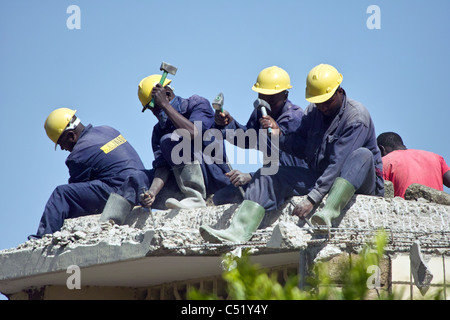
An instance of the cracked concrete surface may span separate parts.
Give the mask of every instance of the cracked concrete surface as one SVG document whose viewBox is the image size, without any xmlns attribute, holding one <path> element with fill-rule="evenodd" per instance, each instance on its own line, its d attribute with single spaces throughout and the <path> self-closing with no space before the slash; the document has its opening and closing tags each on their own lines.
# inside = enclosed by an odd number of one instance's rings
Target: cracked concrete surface
<svg viewBox="0 0 450 320">
<path fill-rule="evenodd" d="M 15 248 L 0 251 L 0 291 L 12 281 L 19 279 L 38 275 L 65 271 L 69 265 L 75 264 L 81 267 L 89 267 L 152 257 L 185 256 L 220 256 L 240 246 L 235 244 L 215 245 L 205 243 L 199 233 L 199 227 L 204 224 L 220 229 L 227 227 L 233 214 L 239 205 L 231 204 L 220 206 L 210 206 L 201 209 L 149 211 L 139 207 L 135 207 L 122 226 L 110 222 L 99 223 L 99 215 L 92 215 L 79 218 L 66 220 L 61 230 L 37 240 L 29 240 Z M 332 230 L 332 238 L 323 240 L 323 236 L 317 237 L 307 226 L 304 221 L 290 215 L 292 205 L 287 203 L 276 212 L 267 213 L 260 228 L 254 235 L 250 242 L 241 245 L 251 247 L 255 254 L 295 252 L 319 241 L 322 251 L 319 257 L 336 254 L 347 249 L 350 244 L 357 247 L 367 241 L 374 231 L 383 228 L 388 231 L 389 241 L 389 250 L 408 252 L 415 240 L 421 242 L 422 253 L 433 253 L 450 254 L 450 206 L 430 202 L 421 197 L 416 200 L 405 200 L 401 198 L 386 198 L 357 195 L 352 198 L 340 218 L 335 221 Z M 292 199 L 296 204 L 305 197 L 296 197 Z M 316 210 L 321 210 L 322 204 Z"/>
<path fill-rule="evenodd" d="M 16 248 L 0 251 L 0 256 L 20 250 L 32 250 L 45 247 L 51 251 L 83 245 L 93 245 L 104 242 L 114 245 L 120 245 L 124 243 L 139 244 L 144 233 L 150 230 L 155 231 L 155 236 L 152 242 L 153 249 L 149 247 L 149 252 L 156 249 L 159 253 L 165 249 L 172 251 L 176 248 L 202 245 L 204 242 L 198 231 L 199 227 L 204 224 L 220 229 L 227 228 L 234 211 L 238 208 L 238 204 L 231 204 L 216 207 L 212 206 L 200 209 L 182 210 L 164 210 L 152 212 L 139 207 L 135 208 L 126 220 L 124 225 L 119 226 L 111 222 L 99 223 L 99 215 L 92 215 L 79 218 L 66 220 L 61 231 L 45 236 L 41 239 L 27 241 Z M 359 195 L 353 197 L 345 209 L 345 214 L 332 224 L 342 230 L 374 230 L 382 228 L 395 232 L 414 234 L 432 234 L 437 233 L 436 237 L 440 237 L 440 233 L 450 232 L 450 206 L 432 203 L 422 199 L 415 201 L 407 201 L 400 198 L 384 198 Z M 290 215 L 293 205 L 285 204 L 278 212 L 267 213 L 261 227 L 251 241 L 270 241 L 272 247 L 278 245 L 294 249 L 297 244 L 310 239 L 307 227 L 303 221 Z M 290 234 L 306 239 L 280 239 Z M 294 197 L 293 201 L 297 203 L 301 201 L 303 197 Z M 321 210 L 322 204 L 316 210 Z M 285 230 L 280 233 L 280 227 Z M 276 233 L 272 235 L 275 227 Z M 276 236 L 280 240 L 275 241 Z"/>
</svg>

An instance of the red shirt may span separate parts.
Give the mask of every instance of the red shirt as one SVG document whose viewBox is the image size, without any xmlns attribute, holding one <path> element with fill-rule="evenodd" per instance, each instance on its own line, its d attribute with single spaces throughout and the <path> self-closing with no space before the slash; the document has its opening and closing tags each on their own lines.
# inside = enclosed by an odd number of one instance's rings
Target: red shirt
<svg viewBox="0 0 450 320">
<path fill-rule="evenodd" d="M 403 198 L 406 190 L 409 185 L 416 183 L 430 187 L 438 190 L 443 191 L 443 175 L 450 170 L 444 159 L 440 156 L 431 152 L 419 150 L 409 149 L 407 150 L 397 150 L 390 153 L 382 158 L 383 164 L 383 178 L 392 182 L 394 186 L 394 196 L 399 196 Z"/>
</svg>

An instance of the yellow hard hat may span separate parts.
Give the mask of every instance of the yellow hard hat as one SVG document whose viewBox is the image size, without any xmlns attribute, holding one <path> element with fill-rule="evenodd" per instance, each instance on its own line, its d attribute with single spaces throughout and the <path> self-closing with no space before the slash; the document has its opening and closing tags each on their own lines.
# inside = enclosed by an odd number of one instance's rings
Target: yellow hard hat
<svg viewBox="0 0 450 320">
<path fill-rule="evenodd" d="M 305 96 L 306 100 L 312 103 L 322 103 L 330 99 L 338 88 L 342 82 L 343 76 L 333 66 L 326 64 L 320 64 L 313 68 L 309 73 L 307 77 L 306 84 L 306 89 Z"/>
<path fill-rule="evenodd" d="M 286 90 L 292 88 L 290 81 L 290 77 L 286 71 L 276 66 L 272 66 L 264 69 L 260 72 L 255 83 L 251 89 L 256 92 L 268 95 L 272 95 Z"/>
<path fill-rule="evenodd" d="M 60 108 L 51 112 L 47 118 L 45 122 L 44 127 L 48 137 L 55 143 L 55 148 L 56 148 L 58 140 L 72 119 L 75 114 L 77 110 L 73 110 L 68 108 Z"/>
<path fill-rule="evenodd" d="M 161 81 L 162 75 L 155 74 L 150 76 L 149 76 L 141 80 L 138 87 L 138 96 L 141 103 L 144 108 L 148 103 L 150 103 L 152 99 L 152 91 L 155 85 Z M 166 79 L 165 80 L 163 86 L 164 87 L 171 83 L 172 80 Z"/>
</svg>

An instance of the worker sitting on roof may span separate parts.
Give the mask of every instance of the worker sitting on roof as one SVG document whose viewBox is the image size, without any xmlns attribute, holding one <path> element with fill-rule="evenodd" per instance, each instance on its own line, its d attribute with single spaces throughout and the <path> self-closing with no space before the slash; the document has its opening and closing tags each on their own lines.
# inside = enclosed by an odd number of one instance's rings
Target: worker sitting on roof
<svg viewBox="0 0 450 320">
<path fill-rule="evenodd" d="M 69 151 L 70 155 L 66 158 L 66 164 L 69 170 L 70 178 L 67 184 L 59 186 L 54 190 L 45 207 L 36 235 L 30 235 L 28 239 L 40 238 L 44 235 L 60 230 L 65 219 L 78 217 L 90 214 L 97 214 L 101 213 L 111 192 L 116 192 L 128 176 L 134 171 L 144 169 L 144 165 L 136 151 L 124 137 L 116 130 L 108 126 L 92 126 L 91 124 L 84 126 L 75 114 L 76 110 L 65 108 L 59 108 L 50 113 L 44 124 L 47 135 L 55 144 L 55 150 L 58 144 L 62 149 Z"/>
<path fill-rule="evenodd" d="M 404 198 L 406 190 L 413 183 L 424 185 L 437 190 L 443 191 L 443 185 L 450 188 L 450 169 L 443 157 L 431 152 L 421 150 L 407 149 L 399 134 L 392 132 L 386 132 L 378 135 L 377 142 L 381 151 L 383 164 L 383 178 L 392 182 L 394 187 L 394 196 L 398 196 Z"/>
<path fill-rule="evenodd" d="M 225 152 L 223 140 L 204 141 L 203 135 L 211 126 L 214 122 L 214 112 L 208 100 L 197 95 L 194 95 L 187 99 L 175 95 L 170 85 L 171 80 L 166 79 L 163 85 L 159 83 L 162 75 L 151 75 L 140 82 L 138 88 L 138 97 L 145 108 L 154 98 L 154 107 L 149 107 L 159 122 L 153 127 L 152 140 L 154 159 L 151 170 L 145 170 L 137 171 L 130 175 L 123 185 L 119 193 L 121 197 L 115 196 L 114 203 L 120 203 L 140 204 L 146 208 L 150 208 L 172 173 L 180 190 L 186 198 L 179 200 L 172 198 L 165 200 L 165 207 L 172 209 L 198 208 L 206 206 L 206 197 L 229 184 L 229 180 L 225 175 L 229 170 L 224 160 Z M 203 152 L 204 148 L 213 143 L 222 145 L 220 159 L 205 159 Z M 184 138 L 191 147 L 189 155 L 183 154 L 183 161 L 173 158 L 178 156 L 175 148 L 181 143 L 185 143 Z M 121 216 L 126 215 L 130 208 L 125 205 L 125 212 L 113 212 L 116 205 L 110 205 L 111 212 L 103 213 L 108 216 Z M 200 139 L 202 143 L 200 150 L 195 150 L 194 139 Z M 178 135 L 183 131 L 188 134 L 182 136 Z"/>
<path fill-rule="evenodd" d="M 253 109 L 249 119 L 245 126 L 240 124 L 225 110 L 221 112 L 216 111 L 215 118 L 215 127 L 222 130 L 224 137 L 227 135 L 228 141 L 231 135 L 225 132 L 235 131 L 241 129 L 244 134 L 253 130 L 258 138 L 256 141 L 259 142 L 261 137 L 261 129 L 268 129 L 277 126 L 285 134 L 291 133 L 296 131 L 300 125 L 303 114 L 303 110 L 288 99 L 289 92 L 288 90 L 292 88 L 289 75 L 285 70 L 276 66 L 272 66 L 264 69 L 260 72 L 254 85 L 251 89 L 258 93 L 258 98 L 267 102 L 266 114 L 262 111 L 261 107 Z M 232 170 L 227 174 L 232 184 L 216 192 L 213 199 L 215 205 L 219 205 L 227 203 L 237 203 L 242 201 L 242 197 L 237 187 L 241 186 L 245 190 L 255 173 L 244 173 L 237 170 Z M 305 161 L 285 152 L 281 151 L 272 143 L 269 135 L 267 143 L 267 151 L 258 144 L 250 146 L 234 136 L 231 142 L 235 145 L 242 148 L 255 148 L 263 152 L 264 158 L 264 164 L 271 160 L 277 161 L 276 165 L 285 166 L 306 166 Z"/>
<path fill-rule="evenodd" d="M 328 193 L 328 197 L 325 206 L 320 212 L 313 213 L 312 224 L 330 226 L 333 219 L 338 217 L 355 192 L 368 195 L 384 196 L 384 181 L 382 177 L 382 164 L 381 155 L 376 142 L 374 125 L 367 109 L 360 103 L 348 98 L 341 85 L 343 76 L 331 65 L 322 64 L 312 68 L 307 77 L 306 100 L 310 102 L 297 132 L 285 135 L 276 125 L 271 135 L 280 134 L 280 149 L 307 161 L 308 168 L 283 166 L 275 175 L 264 175 L 258 170 L 245 192 L 245 199 L 260 204 L 266 212 L 278 209 L 288 196 L 308 195 L 303 201 L 296 205 L 292 213 L 302 218 L 307 218 Z M 200 232 L 205 240 L 213 242 L 231 241 L 236 242 L 249 240 L 246 236 L 255 231 L 259 224 L 257 215 L 251 217 L 243 211 L 241 216 L 234 215 L 230 227 L 225 230 L 215 230 L 207 226 L 200 227 Z"/>
</svg>

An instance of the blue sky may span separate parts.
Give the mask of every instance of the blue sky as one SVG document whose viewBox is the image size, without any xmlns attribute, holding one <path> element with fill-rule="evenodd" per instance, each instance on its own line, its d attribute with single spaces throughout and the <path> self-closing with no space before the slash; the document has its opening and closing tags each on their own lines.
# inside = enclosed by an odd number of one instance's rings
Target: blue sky
<svg viewBox="0 0 450 320">
<path fill-rule="evenodd" d="M 264 68 L 276 65 L 286 70 L 291 78 L 290 100 L 304 109 L 308 105 L 304 97 L 306 75 L 311 68 L 320 63 L 332 63 L 343 75 L 343 86 L 350 98 L 360 101 L 368 108 L 375 123 L 377 135 L 385 131 L 396 131 L 402 136 L 407 147 L 432 151 L 441 155 L 450 163 L 449 130 L 446 125 L 450 117 L 448 101 L 450 66 L 450 49 L 448 40 L 450 4 L 449 0 L 381 1 L 350 0 L 342 1 L 237 0 L 221 1 L 192 0 L 152 1 L 137 0 L 93 1 L 73 0 L 23 1 L 1 0 L 0 5 L 0 89 L 2 152 L 0 163 L 1 182 L 0 250 L 17 246 L 36 230 L 45 205 L 53 189 L 58 185 L 67 183 L 68 172 L 64 162 L 69 153 L 55 149 L 42 127 L 50 111 L 60 107 L 74 108 L 84 124 L 109 125 L 119 130 L 136 149 L 147 167 L 151 166 L 153 158 L 150 142 L 151 130 L 156 121 L 151 112 L 142 113 L 137 94 L 137 84 L 147 75 L 158 73 L 161 62 L 166 61 L 178 67 L 172 83 L 176 94 L 186 98 L 196 93 L 211 100 L 221 91 L 225 96 L 225 107 L 240 123 L 245 123 L 250 115 L 256 95 L 251 89 L 259 72 Z M 369 29 L 365 23 L 372 15 L 366 11 L 371 4 L 380 7 L 380 29 Z M 66 23 L 72 14 L 66 11 L 71 4 L 80 7 L 80 29 L 69 29 Z M 244 165 L 234 166 L 245 171 L 256 170 L 258 164 Z"/>
</svg>

